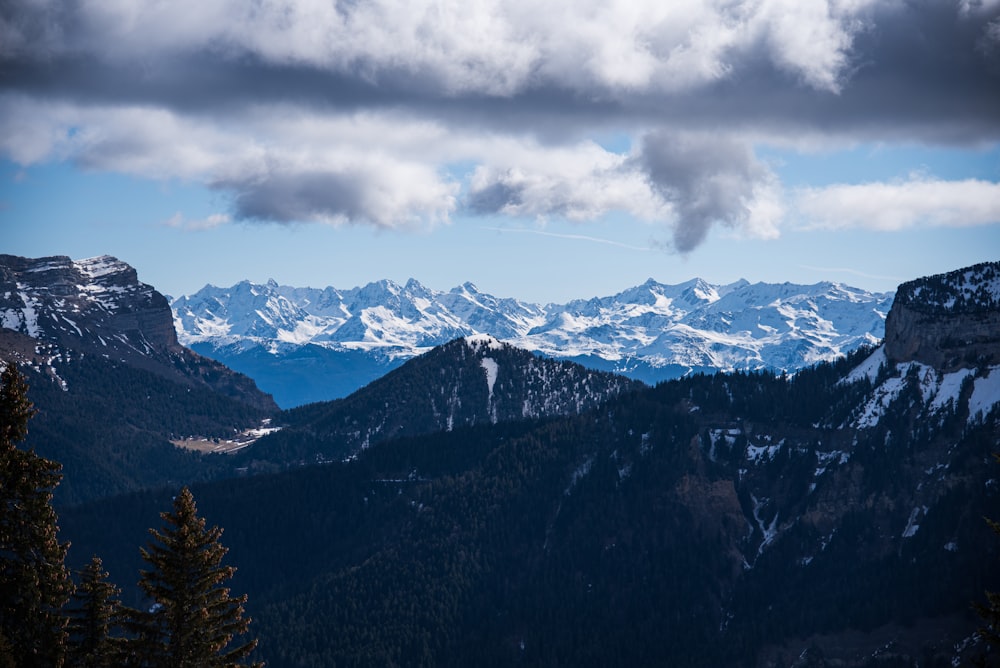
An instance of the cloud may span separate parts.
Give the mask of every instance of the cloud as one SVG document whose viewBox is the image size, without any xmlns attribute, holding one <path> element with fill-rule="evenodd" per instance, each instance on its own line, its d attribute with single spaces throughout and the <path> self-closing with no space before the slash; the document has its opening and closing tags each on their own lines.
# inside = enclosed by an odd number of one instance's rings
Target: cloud
<svg viewBox="0 0 1000 668">
<path fill-rule="evenodd" d="M 232 220 L 230 214 L 220 213 L 212 214 L 202 219 L 189 219 L 180 212 L 178 212 L 162 223 L 163 226 L 179 229 L 197 231 L 211 229 L 229 224 Z"/>
<path fill-rule="evenodd" d="M 485 162 L 475 169 L 470 179 L 465 204 L 470 212 L 482 214 L 494 213 L 533 218 L 557 217 L 578 221 L 598 219 L 614 211 L 623 211 L 643 220 L 663 220 L 670 216 L 670 209 L 626 155 L 610 152 L 591 142 L 562 147 L 547 147 L 525 142 L 517 147 L 486 147 L 480 158 Z"/>
<path fill-rule="evenodd" d="M 966 227 L 1000 223 L 1000 184 L 979 180 L 943 181 L 917 178 L 898 183 L 870 183 L 855 185 L 841 184 L 812 189 L 804 189 L 796 194 L 795 208 L 804 226 L 834 229 L 858 227 L 884 231 L 895 231 L 915 226 Z"/>
<path fill-rule="evenodd" d="M 68 54 L 95 53 L 107 61 L 147 63 L 198 52 L 208 59 L 253 59 L 267 64 L 317 69 L 398 85 L 397 77 L 415 74 L 447 95 L 473 92 L 508 96 L 542 82 L 559 82 L 581 91 L 677 90 L 704 85 L 726 75 L 745 53 L 762 47 L 777 66 L 800 73 L 807 84 L 828 89 L 844 66 L 862 3 L 833 0 L 802 5 L 789 0 L 737 3 L 727 0 L 662 2 L 627 0 L 553 0 L 542 13 L 530 0 L 495 2 L 488 0 L 369 0 L 351 3 L 323 3 L 287 0 L 248 3 L 241 0 L 177 0 L 168 4 L 117 0 L 99 3 L 11 2 L 0 16 L 0 29 L 8 38 L 5 56 L 39 60 Z"/>
<path fill-rule="evenodd" d="M 782 212 L 775 177 L 765 165 L 758 161 L 746 144 L 724 136 L 684 135 L 663 131 L 647 135 L 638 158 L 652 185 L 673 207 L 677 217 L 674 229 L 674 247 L 681 252 L 691 251 L 702 242 L 713 223 L 741 229 L 757 236 L 772 237 L 777 234 L 777 224 Z"/>
<path fill-rule="evenodd" d="M 674 0 L 554 0 L 542 11 L 529 0 L 362 0 L 346 2 L 210 0 L 67 2 L 56 0 L 8 0 L 0 5 L 0 155 L 22 165 L 68 160 L 83 168 L 202 183 L 230 198 L 230 220 L 368 224 L 387 229 L 448 222 L 455 214 L 600 220 L 617 211 L 668 227 L 676 249 L 687 253 L 704 241 L 713 225 L 754 237 L 776 237 L 788 210 L 830 227 L 839 206 L 846 220 L 878 220 L 884 228 L 901 227 L 907 211 L 929 224 L 986 214 L 913 203 L 894 214 L 845 215 L 862 209 L 864 196 L 917 201 L 904 184 L 857 192 L 856 186 L 793 194 L 790 202 L 772 170 L 755 156 L 756 145 L 805 146 L 817 137 L 835 145 L 862 141 L 977 144 L 1000 142 L 1000 2 L 857 0 Z M 631 151 L 609 152 L 590 139 L 611 132 L 632 137 Z"/>
<path fill-rule="evenodd" d="M 28 164 L 56 157 L 69 159 L 85 169 L 115 171 L 153 178 L 199 181 L 230 196 L 233 219 L 278 222 L 369 223 L 383 228 L 434 224 L 445 221 L 456 207 L 458 186 L 443 175 L 435 159 L 441 157 L 434 147 L 446 132 L 436 125 L 374 114 L 320 116 L 300 113 L 281 105 L 232 116 L 227 124 L 217 124 L 200 117 L 178 114 L 165 109 L 141 107 L 92 107 L 81 110 L 64 103 L 43 103 L 19 96 L 0 95 L 0 118 L 13 120 L 9 125 L 0 124 L 0 148 Z"/>
<path fill-rule="evenodd" d="M 281 222 L 318 222 L 337 225 L 350 222 L 371 224 L 382 228 L 412 227 L 445 222 L 455 207 L 456 186 L 440 179 L 434 169 L 421 165 L 360 158 L 348 166 L 319 168 L 284 165 L 276 166 L 259 175 L 249 175 L 213 182 L 212 187 L 234 194 L 234 214 L 238 219 Z"/>
</svg>

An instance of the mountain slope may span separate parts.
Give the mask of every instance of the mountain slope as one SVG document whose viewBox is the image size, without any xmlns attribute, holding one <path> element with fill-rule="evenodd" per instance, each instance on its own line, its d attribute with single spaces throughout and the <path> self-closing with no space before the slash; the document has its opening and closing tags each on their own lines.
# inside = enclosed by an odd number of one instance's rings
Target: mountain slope
<svg viewBox="0 0 1000 668">
<path fill-rule="evenodd" d="M 883 338 L 884 318 L 893 296 L 867 292 L 831 282 L 810 286 L 737 283 L 717 287 L 696 279 L 676 286 L 650 281 L 612 296 L 543 306 L 485 295 L 469 283 L 446 292 L 431 291 L 412 279 L 403 286 L 385 280 L 352 290 L 293 288 L 271 282 L 258 286 L 245 281 L 229 288 L 207 286 L 194 295 L 172 301 L 179 338 L 192 348 L 252 375 L 285 406 L 344 395 L 429 348 L 457 337 L 482 333 L 552 358 L 573 360 L 591 368 L 621 373 L 650 384 L 696 371 L 755 369 L 795 370 Z M 323 376 L 326 387 L 303 388 L 302 380 Z"/>
<path fill-rule="evenodd" d="M 30 259 L 0 254 L 0 362 L 19 364 L 29 380 L 29 396 L 40 412 L 30 426 L 27 445 L 64 465 L 64 482 L 57 490 L 56 501 L 67 503 L 178 480 L 204 480 L 225 472 L 223 462 L 176 448 L 170 440 L 193 435 L 218 438 L 251 427 L 277 410 L 271 398 L 258 390 L 252 380 L 179 346 L 166 298 L 138 279 L 133 268 L 109 256 L 73 261 L 65 257 Z"/>
<path fill-rule="evenodd" d="M 865 349 L 787 377 L 764 373 L 697 375 L 621 395 L 586 413 L 546 421 L 489 424 L 372 444 L 351 461 L 202 486 L 195 493 L 209 521 L 224 525 L 240 589 L 247 592 L 268 665 L 536 665 L 832 666 L 967 665 L 978 651 L 969 603 L 1000 587 L 996 569 L 1000 543 L 981 517 L 1000 517 L 1000 472 L 990 456 L 1000 439 L 1000 364 L 978 358 L 940 367 L 916 359 L 900 360 L 881 347 Z M 97 551 L 120 583 L 136 568 L 109 535 L 140 536 L 169 498 L 146 495 L 77 510 L 63 520 L 81 562 Z M 922 326 L 945 330 L 957 315 L 946 308 Z M 981 286 L 998 263 L 972 270 L 969 282 Z M 467 353 L 481 385 L 489 372 Z M 901 333 L 891 316 L 887 339 Z"/>
<path fill-rule="evenodd" d="M 263 438 L 236 459 L 256 469 L 275 464 L 282 466 L 292 462 L 340 460 L 381 441 L 477 425 L 574 415 L 585 412 L 620 394 L 642 388 L 642 384 L 617 375 L 589 370 L 576 364 L 543 358 L 487 336 L 477 335 L 454 340 L 413 359 L 344 399 L 307 405 L 284 413 L 280 418 L 283 430 Z"/>
<path fill-rule="evenodd" d="M 184 385 L 200 385 L 261 409 L 273 410 L 273 401 L 258 390 L 251 380 L 233 372 L 213 360 L 195 355 L 179 344 L 166 298 L 150 286 L 140 282 L 133 267 L 108 255 L 76 261 L 61 256 L 32 259 L 0 254 L 0 346 L 14 354 L 56 357 L 68 352 L 93 355 L 148 371 Z"/>
</svg>

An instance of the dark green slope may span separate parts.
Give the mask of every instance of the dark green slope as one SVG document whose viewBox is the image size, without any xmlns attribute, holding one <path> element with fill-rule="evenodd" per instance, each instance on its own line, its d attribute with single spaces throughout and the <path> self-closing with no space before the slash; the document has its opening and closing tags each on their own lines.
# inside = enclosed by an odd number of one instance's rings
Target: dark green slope
<svg viewBox="0 0 1000 668">
<path fill-rule="evenodd" d="M 412 359 L 344 399 L 307 405 L 286 411 L 277 419 L 284 429 L 261 440 L 235 458 L 240 464 L 256 472 L 281 469 L 290 465 L 342 460 L 376 443 L 397 438 L 475 426 L 575 414 L 590 410 L 614 396 L 646 387 L 640 383 L 609 373 L 589 370 L 577 364 L 546 359 L 490 338 L 457 339 Z"/>
<path fill-rule="evenodd" d="M 957 404 L 929 419 L 917 385 L 903 391 L 876 427 L 857 430 L 843 425 L 871 396 L 873 382 L 839 383 L 861 354 L 834 365 L 821 365 L 790 380 L 763 374 L 699 376 L 628 394 L 581 416 L 474 428 L 384 442 L 361 452 L 355 461 L 197 487 L 194 494 L 209 521 L 224 526 L 232 563 L 240 568 L 234 587 L 248 593 L 263 656 L 274 666 L 389 665 L 626 665 L 745 666 L 791 664 L 803 651 L 852 666 L 950 663 L 958 643 L 976 628 L 968 604 L 997 586 L 997 543 L 981 516 L 1000 516 L 1000 502 L 989 454 L 1000 442 L 997 414 L 980 423 L 968 421 L 968 387 Z M 62 521 L 77 561 L 97 551 L 123 585 L 138 566 L 116 555 L 137 555 L 136 541 L 167 500 L 149 495 L 73 509 Z M 858 655 L 844 656 L 848 632 L 862 638 Z M 941 637 L 913 629 L 946 629 Z M 876 653 L 890 638 L 893 650 Z M 893 377 L 887 366 L 877 381 Z"/>
<path fill-rule="evenodd" d="M 30 424 L 26 445 L 63 465 L 64 478 L 55 495 L 56 503 L 64 505 L 147 487 L 153 487 L 214 478 L 232 470 L 232 464 L 219 455 L 202 455 L 174 446 L 169 439 L 193 435 L 228 437 L 237 431 L 259 424 L 270 412 L 222 395 L 208 387 L 174 382 L 160 375 L 87 354 L 58 365 L 58 380 L 46 372 L 49 367 L 23 367 L 29 383 L 29 396 L 39 412 Z"/>
</svg>

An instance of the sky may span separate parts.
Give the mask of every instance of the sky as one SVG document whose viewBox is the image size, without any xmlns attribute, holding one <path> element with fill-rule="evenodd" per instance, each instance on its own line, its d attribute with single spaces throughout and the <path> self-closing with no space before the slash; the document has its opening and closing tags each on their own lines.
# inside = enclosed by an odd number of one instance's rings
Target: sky
<svg viewBox="0 0 1000 668">
<path fill-rule="evenodd" d="M 0 4 L 0 252 L 31 257 L 113 255 L 135 266 L 141 280 L 174 297 L 247 279 L 299 286 L 350 288 L 385 278 L 445 291 L 468 281 L 486 293 L 541 303 L 610 295 L 650 279 L 669 284 L 688 280 L 814 283 L 827 280 L 885 292 L 910 279 L 1000 258 L 1000 0 L 549 0 L 169 0 L 6 0 Z"/>
</svg>

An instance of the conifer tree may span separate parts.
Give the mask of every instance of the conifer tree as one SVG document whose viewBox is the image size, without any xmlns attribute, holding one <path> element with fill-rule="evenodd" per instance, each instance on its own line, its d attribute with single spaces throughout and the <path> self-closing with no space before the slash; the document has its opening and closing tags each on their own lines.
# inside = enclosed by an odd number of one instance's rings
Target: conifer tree
<svg viewBox="0 0 1000 668">
<path fill-rule="evenodd" d="M 243 615 L 246 596 L 233 597 L 225 584 L 236 570 L 221 563 L 228 550 L 219 541 L 223 530 L 218 527 L 206 528 L 205 519 L 199 517 L 192 493 L 185 486 L 175 498 L 172 512 L 160 513 L 165 525 L 162 531 L 150 529 L 154 541 L 140 552 L 152 568 L 141 572 L 140 586 L 154 603 L 148 611 L 131 610 L 132 628 L 137 637 L 130 643 L 132 660 L 142 666 L 170 668 L 227 668 L 248 665 L 240 662 L 256 648 L 256 639 L 246 640 L 230 648 L 230 642 L 247 632 L 250 620 Z"/>
<path fill-rule="evenodd" d="M 989 662 L 985 654 L 975 658 L 974 664 L 984 668 L 989 665 L 1000 665 L 1000 657 L 996 656 L 1000 649 L 1000 592 L 986 591 L 986 603 L 978 602 L 973 603 L 974 610 L 979 614 L 982 624 L 977 631 L 978 638 L 985 643 L 987 651 L 992 652 L 991 656 L 993 663 Z M 995 534 L 1000 535 L 1000 523 L 988 518 L 984 519 Z M 1000 464 L 1000 454 L 993 454 L 994 460 Z"/>
<path fill-rule="evenodd" d="M 35 411 L 27 395 L 27 383 L 13 362 L 8 362 L 0 376 L 0 646 L 15 665 L 22 667 L 63 665 L 66 618 L 61 614 L 72 588 L 68 570 L 64 564 L 68 543 L 59 543 L 57 536 L 57 516 L 51 504 L 52 492 L 61 479 L 61 465 L 38 456 L 34 451 L 18 449 L 17 444 L 27 436 L 27 423 Z"/>
<path fill-rule="evenodd" d="M 99 557 L 94 556 L 85 568 L 80 571 L 80 583 L 73 595 L 76 604 L 69 612 L 67 658 L 67 668 L 111 668 L 120 665 L 123 639 L 114 631 L 120 625 L 122 612 L 119 599 L 120 589 L 108 580 L 108 576 Z"/>
</svg>

